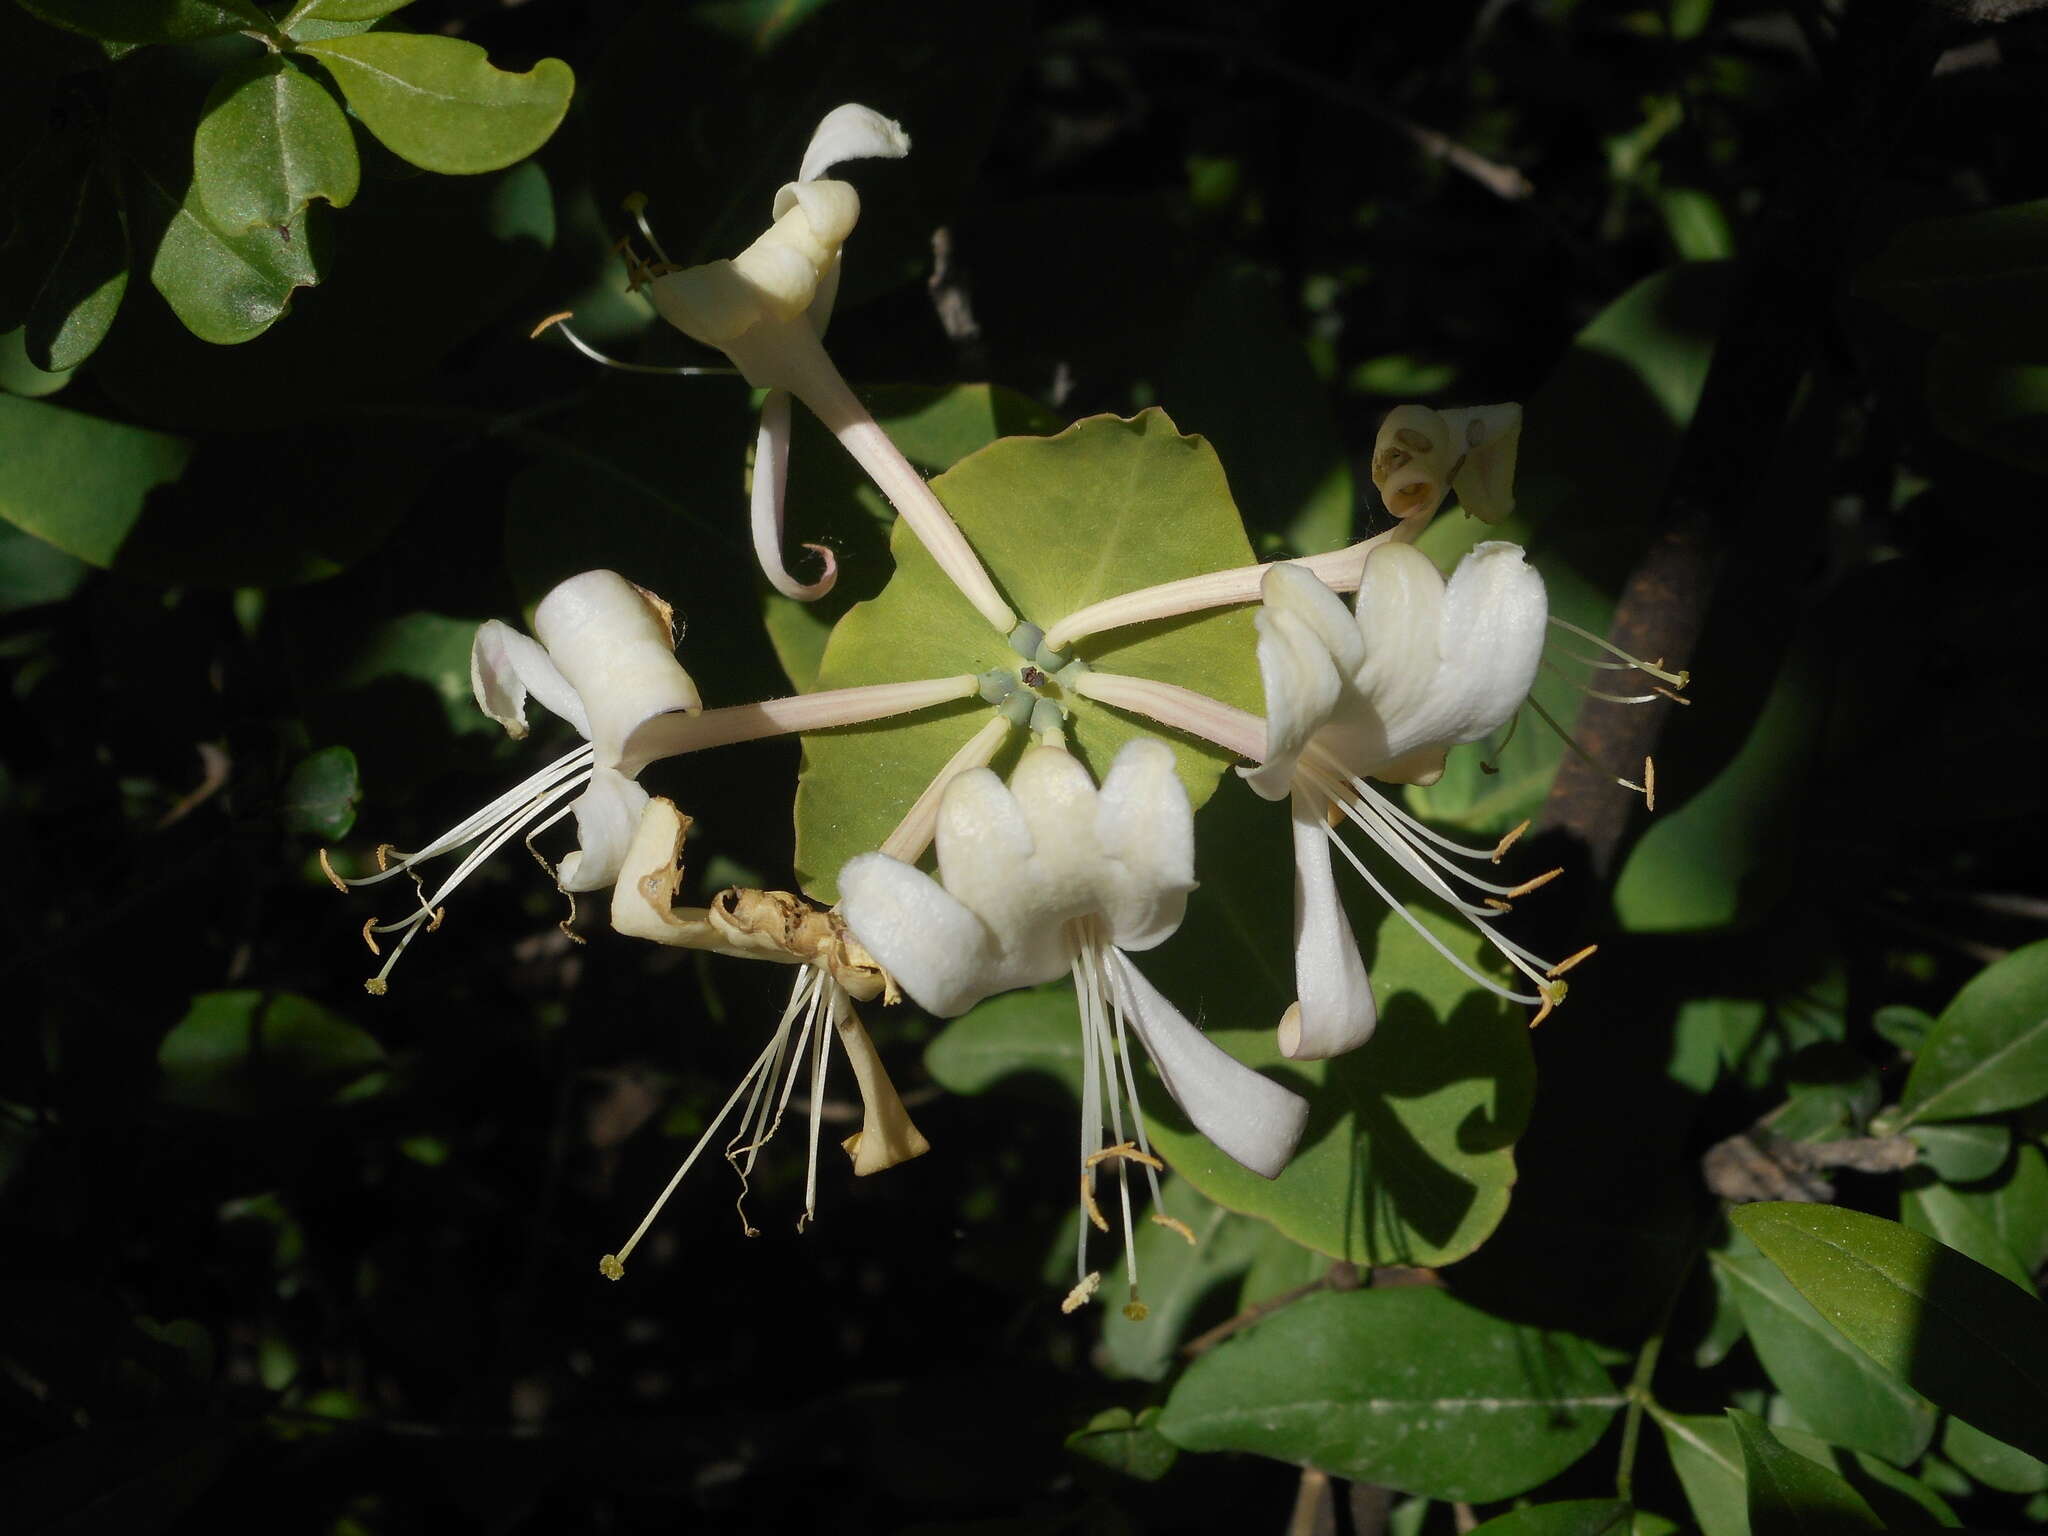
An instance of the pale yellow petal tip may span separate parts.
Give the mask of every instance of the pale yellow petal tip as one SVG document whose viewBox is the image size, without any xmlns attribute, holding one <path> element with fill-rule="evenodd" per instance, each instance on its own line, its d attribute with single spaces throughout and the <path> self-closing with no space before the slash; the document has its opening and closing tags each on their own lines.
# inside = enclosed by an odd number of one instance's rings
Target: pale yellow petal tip
<svg viewBox="0 0 2048 1536">
<path fill-rule="evenodd" d="M 601 1257 L 598 1268 L 601 1275 L 608 1280 L 617 1281 L 623 1279 L 625 1271 L 622 1261 L 614 1254 L 608 1253 Z"/>
<path fill-rule="evenodd" d="M 1062 1314 L 1071 1314 L 1087 1303 L 1094 1295 L 1099 1287 L 1101 1278 L 1100 1272 L 1090 1272 L 1071 1289 L 1061 1303 Z"/>
</svg>

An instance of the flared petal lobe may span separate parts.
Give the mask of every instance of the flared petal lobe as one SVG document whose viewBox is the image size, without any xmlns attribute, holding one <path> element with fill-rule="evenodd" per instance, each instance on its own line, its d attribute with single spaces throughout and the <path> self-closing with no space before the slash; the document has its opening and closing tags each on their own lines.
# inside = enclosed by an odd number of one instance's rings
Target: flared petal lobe
<svg viewBox="0 0 2048 1536">
<path fill-rule="evenodd" d="M 819 123 L 807 147 L 797 178 L 800 183 L 817 180 L 834 167 L 851 160 L 871 158 L 903 158 L 911 149 L 911 140 L 900 124 L 863 105 L 849 102 L 831 110 Z M 779 205 L 774 211 L 778 216 L 785 210 Z"/>
<path fill-rule="evenodd" d="M 1278 1042 L 1283 1055 L 1296 1060 L 1328 1059 L 1365 1044 L 1375 1030 L 1377 1015 L 1373 993 L 1334 879 L 1322 798 L 1296 791 L 1291 804 L 1295 870 L 1294 909 L 1294 956 L 1297 996 L 1279 1024 Z"/>
<path fill-rule="evenodd" d="M 582 701 L 539 643 L 498 620 L 487 620 L 479 628 L 472 645 L 471 664 L 472 690 L 480 709 L 517 741 L 529 733 L 524 706 L 529 694 L 588 738 L 591 730 Z"/>
<path fill-rule="evenodd" d="M 840 871 L 841 914 L 850 931 L 916 1002 L 939 1017 L 957 1016 L 990 994 L 1000 953 L 995 936 L 976 914 L 923 872 L 882 853 L 857 855 Z"/>
<path fill-rule="evenodd" d="M 587 735 L 596 749 L 598 763 L 635 775 L 646 762 L 632 757 L 628 741 L 637 726 L 655 716 L 677 710 L 694 713 L 702 708 L 696 685 L 675 657 L 671 615 L 663 603 L 613 571 L 597 570 L 567 580 L 552 590 L 535 610 L 534 631 L 564 678 L 574 688 L 588 715 Z"/>
<path fill-rule="evenodd" d="M 1177 930 L 1185 913 L 1187 895 L 1195 888 L 1192 808 L 1176 771 L 1172 751 L 1156 738 L 1137 738 L 1120 750 L 1104 780 L 1095 808 L 1094 839 L 1104 861 L 1102 909 L 1112 945 L 1131 952 L 1154 948 Z"/>
<path fill-rule="evenodd" d="M 1255 615 L 1258 660 L 1266 706 L 1267 753 L 1258 768 L 1240 770 L 1253 789 L 1266 799 L 1285 799 L 1300 754 L 1337 709 L 1365 655 L 1357 627 L 1341 599 L 1305 568 L 1284 563 L 1271 566 L 1261 580 L 1262 607 Z"/>
</svg>

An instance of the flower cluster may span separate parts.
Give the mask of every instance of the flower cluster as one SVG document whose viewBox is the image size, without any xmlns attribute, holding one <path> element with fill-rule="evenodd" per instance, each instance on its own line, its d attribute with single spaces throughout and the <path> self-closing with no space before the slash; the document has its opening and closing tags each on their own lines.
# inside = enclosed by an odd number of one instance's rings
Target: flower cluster
<svg viewBox="0 0 2048 1536">
<path fill-rule="evenodd" d="M 1020 663 L 707 709 L 676 655 L 677 625 L 666 603 L 615 572 L 591 571 L 558 585 L 535 608 L 531 636 L 493 620 L 477 632 L 471 670 L 478 707 L 520 739 L 531 697 L 576 728 L 581 744 L 411 855 L 379 848 L 374 884 L 461 849 L 455 871 L 397 922 L 367 924 L 364 937 L 398 936 L 369 988 L 381 993 L 403 948 L 441 922 L 448 896 L 494 850 L 574 816 L 576 844 L 552 869 L 562 892 L 609 892 L 609 924 L 625 937 L 794 967 L 790 998 L 761 1052 L 629 1241 L 600 1265 L 614 1279 L 671 1191 L 717 1136 L 743 1181 L 808 1076 L 809 1164 L 803 1220 L 814 1214 L 823 1089 L 837 1044 L 859 1088 L 864 1123 L 844 1144 L 857 1175 L 877 1172 L 927 1151 L 857 1009 L 909 1002 L 951 1018 L 1004 991 L 1071 978 L 1081 1031 L 1082 1109 L 1075 1176 L 1082 1210 L 1071 1311 L 1100 1285 L 1086 1255 L 1090 1226 L 1107 1232 L 1106 1177 L 1131 1264 L 1127 1316 L 1142 1316 L 1132 1235 L 1135 1169 L 1157 1208 L 1160 1170 L 1141 1103 L 1152 1080 L 1199 1134 L 1255 1174 L 1279 1178 L 1307 1125 L 1309 1103 L 1226 1052 L 1147 979 L 1136 960 L 1178 931 L 1198 872 L 1193 806 L 1167 741 L 1141 734 L 1118 749 L 1098 784 L 1067 730 L 1077 699 L 1237 759 L 1250 792 L 1289 805 L 1294 875 L 1294 997 L 1275 1000 L 1279 1050 L 1295 1060 L 1334 1057 L 1370 1040 L 1378 1013 L 1332 855 L 1478 985 L 1547 1014 L 1564 996 L 1563 972 L 1590 950 L 1553 965 L 1500 930 L 1500 918 L 1548 875 L 1507 885 L 1483 876 L 1508 847 L 1470 848 L 1440 834 L 1382 786 L 1433 783 L 1453 751 L 1498 737 L 1527 701 L 1551 626 L 1544 583 L 1514 543 L 1482 541 L 1446 576 L 1415 542 L 1449 496 L 1489 524 L 1511 512 L 1520 408 L 1396 409 L 1379 434 L 1371 470 L 1394 527 L 1329 555 L 1184 573 L 1032 622 L 1020 619 L 959 524 L 850 389 L 821 345 L 860 197 L 823 173 L 848 160 L 905 155 L 910 139 L 880 114 L 849 104 L 826 116 L 762 236 L 736 257 L 687 268 L 629 253 L 629 272 L 662 316 L 766 392 L 754 467 L 752 532 L 763 575 L 783 597 L 813 601 L 833 585 L 834 557 L 811 584 L 790 577 L 781 556 L 791 401 L 810 409 L 871 477 L 937 567 Z M 699 906 L 681 905 L 689 816 L 637 783 L 650 762 L 743 741 L 972 710 L 989 704 L 940 770 L 919 786 L 888 786 L 908 807 L 893 831 L 837 869 L 838 904 L 828 909 L 793 891 L 725 888 Z M 1254 604 L 1262 718 L 1195 689 L 1119 668 L 1093 638 L 1136 625 Z M 1395 876 L 1467 918 L 1504 958 L 1509 983 L 1454 956 L 1393 890 Z"/>
</svg>

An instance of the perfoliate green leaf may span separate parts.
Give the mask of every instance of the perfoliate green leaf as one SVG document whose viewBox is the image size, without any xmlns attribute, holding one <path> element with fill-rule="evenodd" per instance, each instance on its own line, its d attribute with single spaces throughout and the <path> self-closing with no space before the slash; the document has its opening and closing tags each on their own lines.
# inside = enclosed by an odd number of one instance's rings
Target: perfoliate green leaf
<svg viewBox="0 0 2048 1536">
<path fill-rule="evenodd" d="M 354 824 L 361 791 L 355 755 L 345 746 L 335 746 L 313 753 L 298 764 L 287 781 L 284 793 L 284 812 L 288 829 L 332 842 L 346 836 Z"/>
<path fill-rule="evenodd" d="M 1951 1001 L 1927 1039 L 1900 1098 L 1906 1122 L 1954 1120 L 1994 1114 L 2031 1104 L 2048 1096 L 2048 941 L 2037 942 L 2013 953 L 1974 977 Z"/>
<path fill-rule="evenodd" d="M 522 75 L 496 69 L 482 48 L 465 40 L 431 35 L 384 32 L 306 43 L 301 50 L 328 67 L 356 114 L 376 137 L 401 158 L 425 169 L 448 174 L 471 174 L 500 169 L 533 153 L 551 136 L 564 115 L 574 88 L 574 74 L 562 60 L 547 58 Z"/>
<path fill-rule="evenodd" d="M 1743 1207 L 1730 1217 L 1830 1323 L 1892 1375 L 1972 1425 L 2035 1455 L 2048 1452 L 2048 1307 L 1984 1266 L 1904 1226 L 1838 1207 L 1769 1203 Z"/>
<path fill-rule="evenodd" d="M 259 227 L 288 225 L 316 197 L 340 208 L 354 199 L 359 181 L 358 156 L 346 117 L 329 92 L 280 55 L 268 55 L 225 73 L 213 88 L 194 138 L 194 182 L 209 219 L 223 235 L 234 236 Z"/>
<path fill-rule="evenodd" d="M 1159 1423 L 1160 1432 L 1184 1449 L 1249 1451 L 1412 1493 L 1475 1502 L 1507 1498 L 1544 1483 L 1577 1461 L 1597 1441 L 1622 1400 L 1584 1342 L 1570 1335 L 1514 1326 L 1429 1287 L 1406 1287 L 1313 1295 L 1288 1306 L 1194 1362 L 1173 1389 Z"/>
<path fill-rule="evenodd" d="M 315 1104 L 384 1061 L 383 1048 L 368 1033 L 306 998 L 294 994 L 237 990 L 200 994 L 183 1019 L 162 1041 L 158 1054 L 164 1099 L 186 1107 L 245 1114 L 276 1113 Z"/>
<path fill-rule="evenodd" d="M 192 448 L 186 439 L 106 420 L 51 403 L 0 395 L 0 517 L 77 557 L 100 567 L 111 564 L 141 511 L 150 489 L 174 480 L 183 472 Z"/>
<path fill-rule="evenodd" d="M 1631 1507 L 1623 1501 L 1607 1499 L 1581 1499 L 1528 1506 L 1496 1517 L 1476 1527 L 1471 1536 L 1621 1536 L 1630 1529 Z"/>
<path fill-rule="evenodd" d="M 20 0 L 24 8 L 42 19 L 93 38 L 110 42 L 135 44 L 179 42 L 249 30 L 269 31 L 271 22 L 252 0 Z"/>
<path fill-rule="evenodd" d="M 932 485 L 1020 616 L 1043 627 L 1096 600 L 1147 585 L 1251 563 L 1253 557 L 1215 455 L 1203 439 L 1180 436 L 1162 411 L 1149 410 L 1130 420 L 1093 417 L 1052 438 L 1007 437 L 962 460 Z M 808 736 L 796 804 L 798 876 L 805 890 L 821 900 L 836 900 L 836 875 L 846 859 L 879 846 L 942 767 L 991 714 L 988 705 L 973 699 L 919 716 Z M 889 541 L 897 570 L 876 600 L 857 605 L 834 627 L 817 680 L 820 689 L 1017 669 L 1025 662 L 972 608 L 900 520 Z M 1260 697 L 1250 614 L 1230 610 L 1089 637 L 1075 648 L 1093 667 L 1177 683 L 1243 708 L 1257 709 Z M 1230 758 L 1220 750 L 1076 696 L 1067 695 L 1070 745 L 1099 779 L 1123 744 L 1142 733 L 1167 736 L 1189 796 L 1199 808 Z"/>
<path fill-rule="evenodd" d="M 1161 1411 L 1158 1407 L 1146 1407 L 1134 1418 L 1128 1409 L 1119 1407 L 1104 1410 L 1093 1417 L 1086 1426 L 1065 1437 L 1067 1448 L 1097 1463 L 1142 1481 L 1153 1482 L 1165 1476 L 1177 1458 L 1178 1450 L 1157 1431 L 1156 1423 Z"/>
<path fill-rule="evenodd" d="M 1736 1431 L 1746 1472 L 1750 1527 L 1755 1536 L 1841 1536 L 1853 1532 L 1885 1529 L 1862 1496 L 1843 1478 L 1820 1467 L 1780 1443 L 1765 1424 L 1754 1415 L 1731 1409 L 1727 1414 Z"/>
<path fill-rule="evenodd" d="M 1924 1451 L 1935 1430 L 1934 1407 L 1898 1381 L 1829 1324 L 1770 1261 L 1740 1239 L 1731 1253 L 1711 1253 L 1717 1271 L 1728 1278 L 1753 1346 L 1772 1382 L 1814 1432 L 1835 1443 L 1875 1452 L 1899 1464 L 1909 1464 Z"/>
</svg>

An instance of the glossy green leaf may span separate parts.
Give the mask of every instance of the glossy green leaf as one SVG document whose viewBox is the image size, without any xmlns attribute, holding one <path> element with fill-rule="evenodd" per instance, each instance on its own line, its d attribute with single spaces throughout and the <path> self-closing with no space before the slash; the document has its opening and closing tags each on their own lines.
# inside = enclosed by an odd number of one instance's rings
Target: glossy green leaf
<svg viewBox="0 0 2048 1536">
<path fill-rule="evenodd" d="M 151 281 L 186 327 L 204 341 L 225 345 L 246 341 L 262 333 L 285 312 L 296 289 L 317 284 L 321 278 L 308 243 L 307 212 L 278 228 L 259 228 L 235 235 L 223 234 L 207 216 L 194 186 L 176 198 L 166 185 L 143 172 L 147 195 L 168 220 L 151 267 Z"/>
<path fill-rule="evenodd" d="M 1769 1203 L 1743 1207 L 1730 1217 L 1828 1321 L 1894 1377 L 1971 1424 L 2036 1455 L 2048 1450 L 2048 1307 L 1991 1270 L 1904 1226 L 1838 1207 Z"/>
<path fill-rule="evenodd" d="M 96 167 L 85 165 L 43 187 L 52 200 L 42 208 L 20 208 L 23 219 L 34 218 L 47 226 L 30 257 L 39 270 L 31 274 L 19 270 L 18 259 L 0 260 L 0 284 L 18 285 L 23 302 L 23 342 L 27 362 L 44 373 L 61 373 L 79 365 L 97 349 L 113 322 L 126 291 L 129 275 L 128 239 L 112 187 Z"/>
<path fill-rule="evenodd" d="M 1927 329 L 2028 349 L 2048 358 L 2048 324 L 2040 315 L 2039 296 L 2048 277 L 2048 199 L 1909 224 L 1894 232 L 1887 246 L 1856 275 L 1856 293 Z"/>
<path fill-rule="evenodd" d="M 925 1050 L 925 1066 L 936 1082 L 951 1092 L 975 1096 L 1018 1073 L 1039 1072 L 1058 1080 L 1078 1096 L 1082 1085 L 1082 1051 L 1078 1013 L 1069 984 L 1061 982 L 995 996 L 947 1025 Z"/>
<path fill-rule="evenodd" d="M 1966 984 L 1944 1011 L 1916 1061 L 1900 1099 L 1905 1122 L 1954 1120 L 1995 1114 L 2048 1098 L 2048 941 L 2038 941 L 1996 962 Z"/>
<path fill-rule="evenodd" d="M 1920 1009 L 1909 1005 L 1888 1005 L 1876 1009 L 1872 1016 L 1872 1027 L 1879 1036 L 1903 1052 L 1917 1054 L 1936 1021 L 1933 1017 Z"/>
<path fill-rule="evenodd" d="M 1987 1189 L 1954 1190 L 1957 1199 L 1983 1206 L 1987 1220 L 2029 1273 L 2039 1273 L 2048 1262 L 2048 1157 L 2038 1142 L 2022 1141 L 2009 1170 L 1996 1185 Z"/>
<path fill-rule="evenodd" d="M 72 555 L 101 567 L 112 563 L 152 488 L 179 477 L 191 452 L 186 439 L 109 421 L 47 402 L 0 396 L 0 517 Z"/>
<path fill-rule="evenodd" d="M 1830 1441 L 1879 1454 L 1900 1465 L 1914 1461 L 1931 1441 L 1937 1420 L 1933 1406 L 1898 1381 L 1832 1327 L 1769 1260 L 1740 1239 L 1731 1251 L 1710 1253 L 1717 1272 L 1728 1280 L 1753 1346 L 1771 1381 L 1813 1431 Z"/>
<path fill-rule="evenodd" d="M 294 22 L 305 20 L 346 23 L 374 21 L 410 5 L 414 0 L 303 0 L 292 11 L 288 19 Z"/>
<path fill-rule="evenodd" d="M 1750 1527 L 1755 1536 L 1838 1536 L 1842 1533 L 1885 1529 L 1872 1509 L 1848 1482 L 1783 1446 L 1757 1416 L 1732 1409 L 1727 1414 L 1735 1428 L 1746 1473 Z"/>
<path fill-rule="evenodd" d="M 332 842 L 345 837 L 354 825 L 361 789 L 355 756 L 346 746 L 333 746 L 307 756 L 294 768 L 284 787 L 283 803 L 286 825 L 292 831 Z"/>
<path fill-rule="evenodd" d="M 1952 1418 L 1947 1421 L 1941 1443 L 1941 1452 L 1979 1482 L 2002 1493 L 2035 1494 L 2048 1491 L 2048 1463 L 1987 1435 L 1961 1420 Z"/>
<path fill-rule="evenodd" d="M 89 570 L 84 562 L 11 525 L 0 524 L 0 614 L 65 600 L 81 585 Z"/>
<path fill-rule="evenodd" d="M 1102 1309 L 1101 1357 L 1109 1374 L 1151 1381 L 1163 1380 L 1179 1361 L 1178 1350 L 1188 1335 L 1191 1316 L 1210 1297 L 1248 1269 L 1273 1232 L 1267 1226 L 1229 1213 L 1203 1198 L 1183 1179 L 1163 1180 L 1158 1210 L 1185 1223 L 1197 1239 L 1193 1245 L 1172 1229 L 1149 1221 L 1138 1228 L 1134 1241 L 1141 1295 L 1148 1315 L 1136 1321 L 1123 1314 L 1117 1300 L 1129 1295 L 1131 1270 L 1129 1255 L 1103 1279 L 1103 1295 L 1113 1302 Z"/>
<path fill-rule="evenodd" d="M 1900 1218 L 1904 1225 L 1962 1253 L 2030 1291 L 2034 1289 L 2030 1273 L 1992 1223 L 1982 1201 L 1972 1200 L 1924 1173 L 1916 1179 L 1910 1174 L 1900 1193 Z"/>
<path fill-rule="evenodd" d="M 1181 436 L 1162 411 L 1149 410 L 1130 420 L 1095 416 L 1052 438 L 1005 438 L 962 460 L 932 484 L 1020 616 L 1043 627 L 1099 598 L 1154 583 L 1252 562 L 1219 462 L 1205 440 Z M 945 763 L 990 716 L 988 705 L 973 699 L 914 717 L 808 736 L 796 804 L 798 876 L 805 890 L 822 901 L 836 899 L 836 872 L 852 855 L 878 847 Z M 896 524 L 889 544 L 897 569 L 878 598 L 852 608 L 833 630 L 818 677 L 821 689 L 1008 669 L 1013 674 L 1023 662 L 953 587 L 905 524 Z M 1179 683 L 1252 710 L 1260 700 L 1251 617 L 1242 610 L 1207 614 L 1090 637 L 1076 649 L 1094 667 Z M 1099 778 L 1124 742 L 1159 729 L 1080 697 L 1071 697 L 1070 744 Z M 1231 758 L 1208 744 L 1171 736 L 1182 781 L 1199 807 Z"/>
<path fill-rule="evenodd" d="M 1502 1322 L 1433 1288 L 1413 1287 L 1313 1295 L 1290 1305 L 1192 1363 L 1170 1394 L 1159 1430 L 1183 1449 L 1249 1451 L 1408 1492 L 1473 1502 L 1507 1498 L 1549 1481 L 1593 1447 L 1622 1400 L 1582 1340 Z"/>
<path fill-rule="evenodd" d="M 209 220 L 222 235 L 233 236 L 258 227 L 287 225 L 318 197 L 339 208 L 354 200 L 359 182 L 358 156 L 346 116 L 329 92 L 282 56 L 268 55 L 221 75 L 212 91 L 195 134 L 193 155 L 195 186 Z"/>
<path fill-rule="evenodd" d="M 0 391 L 27 398 L 43 398 L 61 391 L 73 377 L 69 371 L 53 372 L 39 368 L 28 357 L 24 327 L 18 326 L 0 335 Z"/>
<path fill-rule="evenodd" d="M 236 990 L 200 994 L 184 1017 L 164 1038 L 157 1052 L 165 1101 L 185 1107 L 243 1114 L 276 1113 L 315 1104 L 384 1062 L 383 1048 L 367 1032 L 306 998 L 289 993 Z"/>
<path fill-rule="evenodd" d="M 1105 1467 L 1145 1482 L 1154 1482 L 1167 1475 L 1178 1456 L 1178 1449 L 1158 1432 L 1156 1426 L 1161 1410 L 1155 1406 L 1143 1409 L 1134 1417 L 1127 1408 L 1115 1407 L 1096 1414 L 1087 1425 L 1065 1437 L 1065 1447 Z"/>
<path fill-rule="evenodd" d="M 500 169 L 535 152 L 553 133 L 565 113 L 575 85 L 572 70 L 559 59 L 543 59 L 525 74 L 508 73 L 492 66 L 484 49 L 464 40 L 433 35 L 379 32 L 305 44 L 301 51 L 319 60 L 332 74 L 358 117 L 387 148 L 418 167 L 447 174 L 471 174 Z"/>
<path fill-rule="evenodd" d="M 1965 1183 L 1991 1177 L 2003 1165 L 2011 1149 L 2013 1137 L 2010 1128 L 1998 1123 L 1960 1123 L 1916 1125 L 1906 1133 L 1919 1149 L 1921 1162 L 1947 1183 Z"/>
<path fill-rule="evenodd" d="M 1471 1536 L 1618 1536 L 1630 1530 L 1632 1508 L 1625 1502 L 1608 1499 L 1581 1499 L 1534 1505 L 1500 1515 L 1477 1526 Z"/>
<path fill-rule="evenodd" d="M 49 22 L 103 41 L 136 44 L 182 42 L 248 30 L 269 31 L 271 22 L 252 0 L 20 0 L 25 9 Z"/>
</svg>

